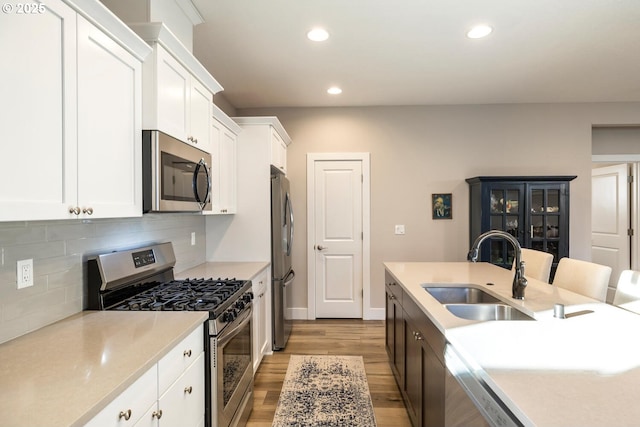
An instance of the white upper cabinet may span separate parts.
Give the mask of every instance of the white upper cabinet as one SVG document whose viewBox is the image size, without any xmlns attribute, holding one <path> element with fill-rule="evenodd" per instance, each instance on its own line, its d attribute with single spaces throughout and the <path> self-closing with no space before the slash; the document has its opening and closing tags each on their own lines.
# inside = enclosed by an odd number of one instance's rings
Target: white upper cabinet
<svg viewBox="0 0 640 427">
<path fill-rule="evenodd" d="M 287 158 L 287 148 L 291 143 L 291 139 L 277 117 L 271 117 L 267 116 L 259 117 L 235 117 L 234 121 L 242 127 L 253 126 L 266 130 L 268 129 L 268 136 L 264 137 L 269 139 L 269 162 L 272 167 L 285 174 L 287 170 L 286 164 Z"/>
<path fill-rule="evenodd" d="M 82 214 L 104 217 L 125 217 L 142 215 L 141 164 L 141 80 L 142 64 L 112 39 L 82 17 L 78 17 L 78 198 L 77 206 L 82 210 Z"/>
<path fill-rule="evenodd" d="M 0 88 L 2 99 L 3 125 L 0 129 L 0 155 L 5 161 L 0 171 L 0 179 L 7 184 L 0 194 L 0 221 L 132 216 L 141 215 L 141 191 L 138 177 L 140 164 L 141 134 L 141 62 L 151 49 L 105 8 L 100 2 L 88 0 L 82 3 L 84 14 L 92 17 L 101 29 L 78 14 L 73 3 L 51 0 L 44 3 L 43 13 L 27 15 L 0 14 L 0 27 L 3 35 L 0 39 L 0 49 L 10 61 L 0 72 Z"/>
<path fill-rule="evenodd" d="M 213 109 L 214 113 L 212 121 L 212 180 L 212 214 L 232 214 L 236 213 L 237 164 L 237 136 L 241 129 L 238 125 L 221 111 L 217 106 L 213 105 Z"/>
<path fill-rule="evenodd" d="M 157 129 L 186 142 L 190 127 L 188 115 L 190 92 L 190 82 L 191 78 L 187 70 L 164 49 L 156 44 L 156 48 L 145 66 L 144 95 L 144 108 L 143 129 Z"/>
<path fill-rule="evenodd" d="M 283 139 L 278 133 L 275 128 L 271 128 L 271 165 L 282 171 L 285 175 L 287 170 L 286 165 L 287 155 L 286 151 L 287 149 L 287 145 Z"/>
<path fill-rule="evenodd" d="M 154 55 L 143 65 L 149 70 L 145 70 L 145 113 L 143 124 L 144 129 L 157 129 L 208 152 L 211 150 L 210 135 L 212 94 L 200 83 L 165 49 L 160 44 L 154 44 Z"/>
<path fill-rule="evenodd" d="M 139 24 L 130 24 L 131 28 L 152 46 L 153 52 L 143 65 L 143 116 L 142 121 L 143 129 L 159 130 L 207 152 L 212 152 L 211 134 L 213 95 L 223 89 L 220 85 L 167 28 L 161 23 L 143 23 Z"/>
</svg>

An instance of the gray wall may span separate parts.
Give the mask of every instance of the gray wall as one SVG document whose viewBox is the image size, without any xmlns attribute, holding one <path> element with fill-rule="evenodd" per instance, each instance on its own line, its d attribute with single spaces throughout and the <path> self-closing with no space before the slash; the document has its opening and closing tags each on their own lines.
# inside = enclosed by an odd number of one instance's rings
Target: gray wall
<svg viewBox="0 0 640 427">
<path fill-rule="evenodd" d="M 153 214 L 138 218 L 99 220 L 77 220 L 0 223 L 0 343 L 21 335 L 81 311 L 83 307 L 83 291 L 86 280 L 86 260 L 88 256 L 119 249 L 129 248 L 159 242 L 172 241 L 177 259 L 176 271 L 181 271 L 202 263 L 205 259 L 205 219 L 202 215 L 184 214 Z M 34 258 L 34 286 L 18 290 L 16 284 L 16 260 Z M 196 245 L 191 245 L 191 232 L 196 232 Z"/>
<path fill-rule="evenodd" d="M 277 115 L 294 142 L 289 146 L 287 165 L 297 217 L 294 251 L 294 267 L 300 280 L 293 302 L 294 307 L 307 307 L 306 224 L 306 154 L 322 152 L 371 152 L 371 307 L 384 307 L 383 276 L 383 261 L 464 261 L 468 247 L 468 191 L 465 178 L 482 175 L 578 175 L 571 185 L 570 253 L 572 257 L 590 260 L 590 210 L 591 138 L 593 125 L 636 125 L 640 123 L 640 103 L 616 104 L 558 104 L 438 106 L 347 108 L 286 108 L 237 110 L 240 116 Z M 431 219 L 430 193 L 453 193 L 453 219 L 449 221 Z M 394 224 L 405 224 L 405 236 L 394 236 Z"/>
</svg>

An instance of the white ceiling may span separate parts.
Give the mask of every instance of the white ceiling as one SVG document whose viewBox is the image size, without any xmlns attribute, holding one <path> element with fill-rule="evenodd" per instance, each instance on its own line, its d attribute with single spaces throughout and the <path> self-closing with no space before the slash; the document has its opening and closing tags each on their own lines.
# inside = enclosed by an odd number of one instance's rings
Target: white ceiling
<svg viewBox="0 0 640 427">
<path fill-rule="evenodd" d="M 640 101 L 640 0 L 193 0 L 206 22 L 194 28 L 194 54 L 224 87 L 224 97 L 237 108 L 267 107 L 420 105 L 455 104 Z M 483 39 L 468 39 L 464 33 L 476 23 L 487 23 L 494 28 L 493 34 Z M 305 33 L 314 26 L 323 26 L 332 34 L 327 42 L 317 44 L 306 39 Z M 326 88 L 337 84 L 344 90 L 340 96 L 328 96 Z"/>
</svg>

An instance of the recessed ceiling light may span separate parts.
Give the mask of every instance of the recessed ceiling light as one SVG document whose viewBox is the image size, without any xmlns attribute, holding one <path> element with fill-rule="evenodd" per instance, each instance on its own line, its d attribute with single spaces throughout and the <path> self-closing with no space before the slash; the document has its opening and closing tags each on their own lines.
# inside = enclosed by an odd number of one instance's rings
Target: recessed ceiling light
<svg viewBox="0 0 640 427">
<path fill-rule="evenodd" d="M 332 87 L 328 89 L 327 92 L 328 93 L 332 95 L 337 95 L 342 93 L 342 89 L 341 89 L 338 87 Z"/>
<path fill-rule="evenodd" d="M 329 33 L 325 30 L 321 28 L 317 28 L 310 30 L 307 34 L 307 38 L 313 41 L 319 42 L 327 40 L 329 37 Z"/>
<path fill-rule="evenodd" d="M 484 37 L 488 35 L 492 32 L 492 28 L 490 26 L 484 25 L 477 25 L 467 32 L 467 37 L 474 39 Z"/>
</svg>

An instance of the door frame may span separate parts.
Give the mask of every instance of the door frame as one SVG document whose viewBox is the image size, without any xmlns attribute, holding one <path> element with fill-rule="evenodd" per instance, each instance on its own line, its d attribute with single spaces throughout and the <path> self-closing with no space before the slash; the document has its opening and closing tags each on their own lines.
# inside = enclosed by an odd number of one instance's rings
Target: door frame
<svg viewBox="0 0 640 427">
<path fill-rule="evenodd" d="M 631 176 L 634 178 L 630 185 L 630 198 L 629 202 L 630 208 L 630 222 L 629 226 L 634 230 L 630 240 L 630 268 L 633 270 L 640 270 L 640 202 L 640 155 L 634 154 L 615 154 L 613 155 L 592 155 L 592 163 L 606 162 L 611 163 L 626 163 L 631 164 Z"/>
<path fill-rule="evenodd" d="M 315 161 L 361 161 L 362 165 L 362 225 L 363 229 L 362 248 L 363 314 L 363 320 L 380 319 L 378 310 L 373 310 L 371 306 L 370 250 L 370 153 L 307 153 L 307 274 L 308 293 L 307 320 L 316 320 L 315 276 L 316 272 L 316 252 L 313 248 L 313 243 L 315 239 L 315 202 L 314 198 L 315 180 Z"/>
</svg>

